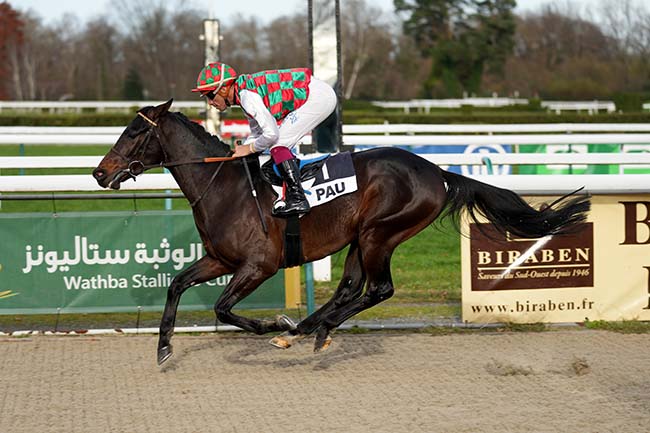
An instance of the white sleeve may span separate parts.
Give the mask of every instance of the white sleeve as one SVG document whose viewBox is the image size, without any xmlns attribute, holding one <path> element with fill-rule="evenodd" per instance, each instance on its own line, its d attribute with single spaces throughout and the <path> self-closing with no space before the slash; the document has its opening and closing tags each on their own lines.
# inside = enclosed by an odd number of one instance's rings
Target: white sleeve
<svg viewBox="0 0 650 433">
<path fill-rule="evenodd" d="M 257 93 L 246 90 L 242 90 L 239 95 L 241 107 L 247 115 L 252 134 L 246 139 L 244 144 L 248 145 L 252 143 L 255 151 L 260 152 L 265 150 L 276 144 L 279 139 L 279 130 L 275 119 L 265 105 L 262 99 Z"/>
</svg>

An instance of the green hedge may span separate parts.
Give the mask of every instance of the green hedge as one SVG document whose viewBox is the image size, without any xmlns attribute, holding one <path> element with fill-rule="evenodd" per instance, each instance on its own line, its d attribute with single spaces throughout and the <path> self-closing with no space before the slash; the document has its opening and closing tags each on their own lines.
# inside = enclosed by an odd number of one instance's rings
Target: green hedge
<svg viewBox="0 0 650 433">
<path fill-rule="evenodd" d="M 608 114 L 604 113 L 592 115 L 567 113 L 558 115 L 550 113 L 522 110 L 523 111 L 480 110 L 474 109 L 470 110 L 466 109 L 440 111 L 436 110 L 428 114 L 415 112 L 409 113 L 392 110 L 343 110 L 343 120 L 345 124 L 374 124 L 387 122 L 395 124 L 400 123 L 427 124 L 489 124 L 524 123 L 650 123 L 650 113 L 622 113 Z M 94 113 L 46 114 L 24 113 L 9 113 L 1 112 L 0 117 L 0 126 L 126 126 L 133 118 L 134 114 L 106 113 L 102 114 Z M 237 109 L 229 112 L 226 119 L 244 119 L 244 115 Z M 199 118 L 199 113 L 184 113 L 191 118 Z"/>
</svg>

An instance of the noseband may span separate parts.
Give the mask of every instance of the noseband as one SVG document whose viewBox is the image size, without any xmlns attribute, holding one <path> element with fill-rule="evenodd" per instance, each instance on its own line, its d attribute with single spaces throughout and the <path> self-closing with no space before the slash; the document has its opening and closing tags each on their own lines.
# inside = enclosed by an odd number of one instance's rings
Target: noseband
<svg viewBox="0 0 650 433">
<path fill-rule="evenodd" d="M 137 114 L 145 120 L 149 125 L 144 138 L 138 145 L 133 153 L 136 157 L 130 158 L 117 151 L 113 146 L 110 150 L 124 161 L 127 162 L 127 168 L 120 170 L 115 178 L 118 178 L 120 174 L 124 174 L 135 181 L 137 176 L 141 174 L 147 169 L 165 165 L 164 163 L 152 165 L 146 165 L 140 160 L 143 158 L 152 135 L 152 130 L 161 144 L 161 148 L 164 154 L 164 146 L 162 146 L 161 137 L 158 131 L 158 124 L 139 111 Z"/>
</svg>

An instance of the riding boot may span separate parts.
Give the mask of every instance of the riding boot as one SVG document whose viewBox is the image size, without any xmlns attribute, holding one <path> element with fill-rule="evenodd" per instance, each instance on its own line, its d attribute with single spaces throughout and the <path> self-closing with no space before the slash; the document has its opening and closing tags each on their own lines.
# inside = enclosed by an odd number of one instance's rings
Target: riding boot
<svg viewBox="0 0 650 433">
<path fill-rule="evenodd" d="M 285 197 L 283 201 L 280 197 L 275 203 L 272 210 L 272 214 L 277 217 L 285 218 L 297 214 L 304 214 L 310 211 L 310 206 L 305 196 L 300 180 L 299 168 L 295 158 L 284 161 L 276 165 L 286 186 Z"/>
</svg>

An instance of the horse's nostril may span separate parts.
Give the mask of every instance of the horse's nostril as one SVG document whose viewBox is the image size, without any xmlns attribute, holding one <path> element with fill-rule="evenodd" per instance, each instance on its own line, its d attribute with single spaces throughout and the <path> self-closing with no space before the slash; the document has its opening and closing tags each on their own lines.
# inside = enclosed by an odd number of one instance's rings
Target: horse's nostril
<svg viewBox="0 0 650 433">
<path fill-rule="evenodd" d="M 96 168 L 92 173 L 93 177 L 97 179 L 102 179 L 100 178 L 104 177 L 105 173 L 102 169 Z"/>
</svg>

